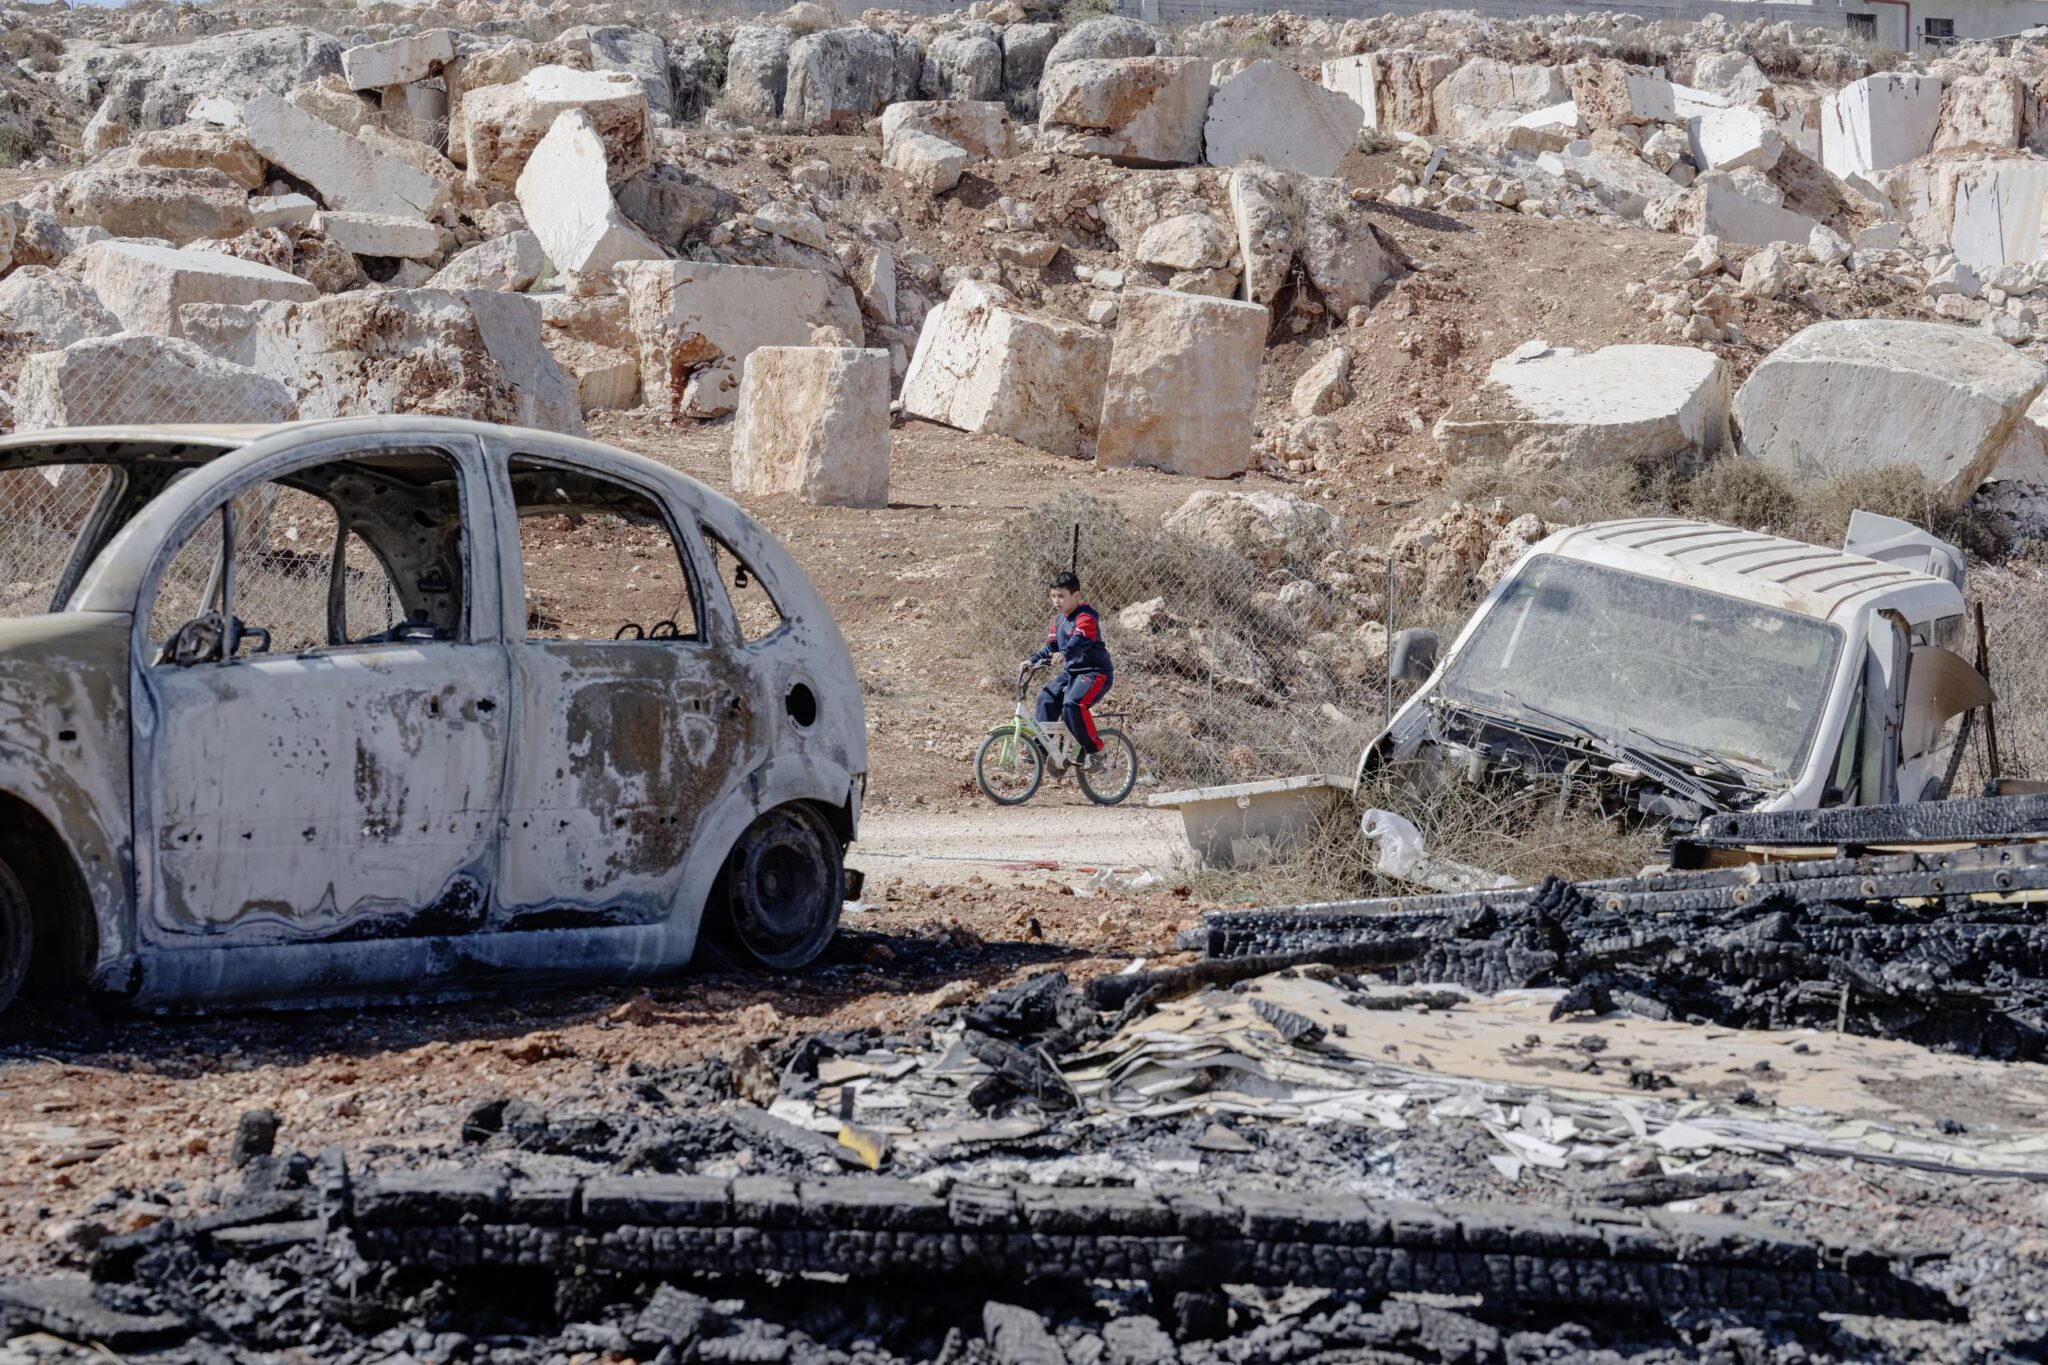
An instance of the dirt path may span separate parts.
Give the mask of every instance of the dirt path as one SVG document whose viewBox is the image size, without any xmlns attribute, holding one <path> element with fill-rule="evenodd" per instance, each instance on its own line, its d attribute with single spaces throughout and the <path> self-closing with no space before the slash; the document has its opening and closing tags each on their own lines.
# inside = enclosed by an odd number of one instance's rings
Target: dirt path
<svg viewBox="0 0 2048 1365">
<path fill-rule="evenodd" d="M 1051 879 L 1076 886 L 1102 874 L 1169 874 L 1187 864 L 1191 856 L 1178 813 L 1134 804 L 1109 808 L 1056 792 L 1024 806 L 1005 809 L 988 805 L 947 812 L 888 810 L 868 814 L 848 861 L 870 874 L 923 885 L 958 885 L 976 877 L 998 885 L 1036 883 Z"/>
</svg>

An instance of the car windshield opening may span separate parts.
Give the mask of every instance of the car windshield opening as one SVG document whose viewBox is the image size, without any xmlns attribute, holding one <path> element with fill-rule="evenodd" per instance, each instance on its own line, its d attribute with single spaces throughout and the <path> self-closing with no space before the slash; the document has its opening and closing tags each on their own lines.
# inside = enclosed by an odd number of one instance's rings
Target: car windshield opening
<svg viewBox="0 0 2048 1365">
<path fill-rule="evenodd" d="M 1785 780 L 1799 770 L 1826 700 L 1841 645 L 1840 632 L 1822 621 L 1688 586 L 1544 554 L 1528 566 L 1495 604 L 1448 666 L 1439 688 L 1445 699 L 1499 713 L 1570 718 L 1600 737 L 1632 744 L 1648 740 L 1705 750 Z"/>
</svg>

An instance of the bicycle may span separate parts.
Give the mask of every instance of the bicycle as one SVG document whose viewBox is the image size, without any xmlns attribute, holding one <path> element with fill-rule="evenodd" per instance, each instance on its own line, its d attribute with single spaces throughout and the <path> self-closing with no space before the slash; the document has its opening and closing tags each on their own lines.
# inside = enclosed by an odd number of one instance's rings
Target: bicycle
<svg viewBox="0 0 2048 1365">
<path fill-rule="evenodd" d="M 1117 805 L 1127 798 L 1137 782 L 1137 759 L 1134 746 L 1122 731 L 1111 727 L 1097 730 L 1102 744 L 1097 767 L 1092 770 L 1075 763 L 1077 744 L 1061 722 L 1040 723 L 1025 707 L 1031 679 L 1050 665 L 1025 666 L 1018 670 L 1014 715 L 988 733 L 975 758 L 976 780 L 984 794 L 999 805 L 1014 806 L 1029 800 L 1038 790 L 1048 769 L 1057 777 L 1071 771 L 1090 800 L 1103 805 Z"/>
</svg>

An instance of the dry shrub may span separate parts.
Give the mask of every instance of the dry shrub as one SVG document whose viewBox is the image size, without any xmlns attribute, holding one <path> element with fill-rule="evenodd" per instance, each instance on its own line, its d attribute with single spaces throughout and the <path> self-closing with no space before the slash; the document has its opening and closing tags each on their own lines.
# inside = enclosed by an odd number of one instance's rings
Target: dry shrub
<svg viewBox="0 0 2048 1365">
<path fill-rule="evenodd" d="M 1009 686 L 1019 661 L 1045 641 L 1049 612 L 1044 591 L 1053 575 L 1069 567 L 1075 525 L 1081 528 L 1079 567 L 1084 596 L 1100 611 L 1117 678 L 1103 711 L 1130 734 L 1140 751 L 1142 768 L 1172 785 L 1207 785 L 1298 773 L 1351 770 L 1357 753 L 1381 720 L 1382 682 L 1338 679 L 1305 654 L 1311 627 L 1275 601 L 1270 590 L 1285 581 L 1325 576 L 1314 561 L 1295 561 L 1264 570 L 1226 549 L 1133 520 L 1111 499 L 1071 491 L 1019 515 L 999 530 L 991 547 L 991 570 L 967 606 L 968 641 L 992 686 Z M 1155 634 L 1124 630 L 1116 618 L 1123 607 L 1160 598 L 1173 624 Z"/>
</svg>

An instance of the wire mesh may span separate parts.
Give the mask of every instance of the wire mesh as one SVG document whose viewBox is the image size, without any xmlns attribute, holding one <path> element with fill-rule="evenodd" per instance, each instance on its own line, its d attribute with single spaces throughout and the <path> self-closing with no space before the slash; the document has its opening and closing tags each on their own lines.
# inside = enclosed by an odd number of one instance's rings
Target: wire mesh
<svg viewBox="0 0 2048 1365">
<path fill-rule="evenodd" d="M 1079 524 L 1082 595 L 1097 608 L 1114 664 L 1114 685 L 1096 714 L 1120 722 L 1141 748 L 1141 767 L 1169 785 L 1210 785 L 1305 773 L 1350 773 L 1363 744 L 1383 721 L 1386 702 L 1384 599 L 1343 569 L 1334 537 L 1314 532 L 1245 546 L 1174 516 L 1153 520 L 1128 514 L 1108 499 L 1073 493 L 1032 509 L 1004 527 L 969 614 L 979 656 L 991 684 L 1008 685 L 1021 659 L 1046 639 L 1050 618 L 1045 587 L 1054 574 L 1069 567 L 1074 526 Z"/>
<path fill-rule="evenodd" d="M 0 473 L 0 617 L 35 615 L 49 610 L 80 535 L 111 478 L 106 467 L 89 464 L 60 464 Z"/>
</svg>

